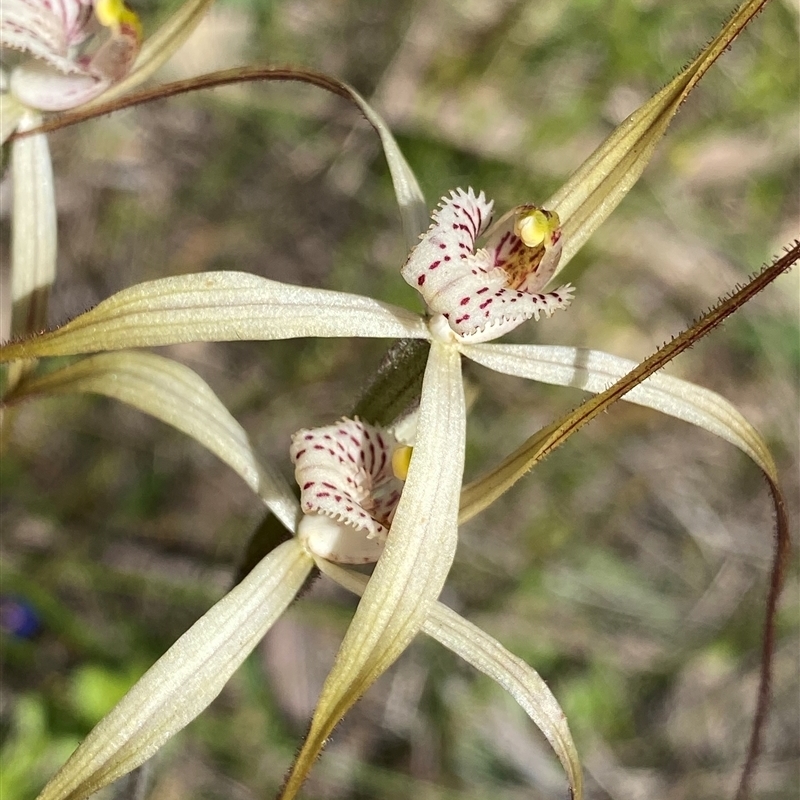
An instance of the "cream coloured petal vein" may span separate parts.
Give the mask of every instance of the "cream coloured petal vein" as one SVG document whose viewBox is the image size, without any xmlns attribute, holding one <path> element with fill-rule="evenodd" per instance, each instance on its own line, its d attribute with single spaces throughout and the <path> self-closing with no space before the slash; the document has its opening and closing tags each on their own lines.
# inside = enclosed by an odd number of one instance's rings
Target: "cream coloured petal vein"
<svg viewBox="0 0 800 800">
<path fill-rule="evenodd" d="M 305 742 L 284 788 L 283 799 L 294 797 L 333 728 L 346 712 L 367 689 L 400 655 L 422 626 L 430 606 L 438 597 L 453 561 L 457 540 L 457 518 L 463 468 L 465 432 L 465 407 L 459 355 L 451 345 L 433 341 L 423 383 L 417 428 L 417 437 L 404 488 L 384 549 L 341 646 L 334 665 L 326 681 Z"/>
<path fill-rule="evenodd" d="M 582 798 L 582 773 L 577 753 L 564 713 L 542 678 L 525 662 L 505 649 L 499 642 L 440 602 L 431 605 L 430 613 L 421 630 L 435 639 L 506 689 L 547 738 L 565 770 L 575 800 Z M 368 577 L 315 557 L 315 562 L 320 571 L 351 592 L 361 596 L 367 585 Z"/>
<path fill-rule="evenodd" d="M 156 752 L 165 742 L 202 712 L 220 692 L 231 676 L 293 599 L 309 574 L 313 562 L 294 538 L 280 545 L 262 560 L 247 577 L 219 601 L 182 636 L 143 676 L 108 715 L 101 720 L 39 795 L 38 800 L 81 800 L 140 765 Z"/>
<path fill-rule="evenodd" d="M 37 378 L 23 380 L 6 402 L 57 394 L 90 392 L 113 398 L 132 406 L 172 426 L 196 440 L 232 468 L 265 503 L 288 530 L 294 531 L 299 514 L 299 503 L 287 482 L 277 470 L 259 463 L 246 432 L 220 401 L 209 386 L 194 371 L 179 363 L 151 353 L 136 352 L 101 353 Z"/>
<path fill-rule="evenodd" d="M 280 283 L 243 272 L 209 272 L 166 278 L 140 284 L 118 293 L 58 329 L 39 336 L 0 347 L 0 361 L 45 356 L 68 355 L 136 347 L 158 346 L 193 341 L 275 340 L 302 337 L 430 338 L 423 318 L 406 310 L 368 298 L 337 292 Z"/>
<path fill-rule="evenodd" d="M 55 279 L 57 226 L 52 164 L 47 139 L 43 133 L 17 140 L 12 143 L 11 168 L 13 180 L 13 205 L 11 295 L 12 304 L 11 321 L 11 335 L 20 336 L 45 328 L 49 288 Z M 19 129 L 30 129 L 41 124 L 40 114 L 28 111 L 19 122 Z"/>
<path fill-rule="evenodd" d="M 461 347 L 463 354 L 475 362 L 498 372 L 551 384 L 574 387 L 597 394 L 638 366 L 636 362 L 599 351 L 573 347 L 492 344 Z M 742 450 L 769 475 L 775 476 L 776 471 L 773 459 L 763 438 L 732 404 L 716 393 L 687 381 L 657 372 L 622 396 L 622 400 L 645 406 L 698 426 L 724 439 Z"/>
</svg>

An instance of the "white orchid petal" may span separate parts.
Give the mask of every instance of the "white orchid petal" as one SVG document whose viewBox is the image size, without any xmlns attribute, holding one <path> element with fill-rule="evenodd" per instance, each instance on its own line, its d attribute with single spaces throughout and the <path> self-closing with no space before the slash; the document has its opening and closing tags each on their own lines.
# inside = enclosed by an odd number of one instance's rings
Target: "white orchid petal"
<svg viewBox="0 0 800 800">
<path fill-rule="evenodd" d="M 236 586 L 187 631 L 132 688 L 112 711 L 97 725 L 41 793 L 37 800 L 81 800 L 135 768 L 153 755 L 166 741 L 200 714 L 220 692 L 231 676 L 294 598 L 310 572 L 313 562 L 296 540 L 292 539 L 273 550 Z"/>
<path fill-rule="evenodd" d="M 421 293 L 431 311 L 440 315 L 461 341 L 482 342 L 499 337 L 532 317 L 538 320 L 541 314 L 549 316 L 556 310 L 567 307 L 571 301 L 572 288 L 567 285 L 549 293 L 540 293 L 539 266 L 549 276 L 555 268 L 560 250 L 560 234 L 557 229 L 529 247 L 514 233 L 512 220 L 508 230 L 502 229 L 492 238 L 487 248 L 476 250 L 476 241 L 489 225 L 493 205 L 484 195 L 458 189 L 444 198 L 432 217 L 433 223 L 412 252 L 402 270 L 403 279 Z"/>
<path fill-rule="evenodd" d="M 39 378 L 25 380 L 14 392 L 14 400 L 42 395 L 91 392 L 113 398 L 139 409 L 189 435 L 231 467 L 265 503 L 289 531 L 293 531 L 299 514 L 298 502 L 287 482 L 277 470 L 259 463 L 246 433 L 205 382 L 189 368 L 176 362 L 151 353 L 124 352 L 102 354 L 90 357 Z"/>
<path fill-rule="evenodd" d="M 280 283 L 242 272 L 209 272 L 167 278 L 143 283 L 122 291 L 58 329 L 26 341 L 16 342 L 0 348 L 0 361 L 43 356 L 76 354 L 134 347 L 157 346 L 194 341 L 274 340 L 311 336 L 331 337 L 428 338 L 429 334 L 424 321 L 412 312 L 368 298 L 337 292 Z"/>
<path fill-rule="evenodd" d="M 416 444 L 411 459 L 406 482 L 384 549 L 340 649 L 334 666 L 326 681 L 305 742 L 284 789 L 283 798 L 294 797 L 333 728 L 345 713 L 378 677 L 396 660 L 423 625 L 431 605 L 439 595 L 453 560 L 457 541 L 457 516 L 463 468 L 465 429 L 465 409 L 459 355 L 452 347 L 433 341 L 425 374 L 420 404 Z"/>
<path fill-rule="evenodd" d="M 485 346 L 461 346 L 463 354 L 475 362 L 501 373 L 558 385 L 574 387 L 597 394 L 638 366 L 636 362 L 599 351 L 568 347 L 500 344 Z M 700 427 L 724 439 L 742 450 L 769 475 L 776 476 L 774 461 L 764 440 L 735 407 L 717 393 L 658 371 L 625 394 L 623 400 L 652 408 Z"/>
<path fill-rule="evenodd" d="M 52 165 L 46 135 L 39 134 L 17 140 L 12 143 L 11 167 L 13 179 L 13 204 L 11 298 L 12 302 L 11 334 L 19 336 L 40 330 L 46 326 L 47 296 L 56 274 L 56 247 L 57 227 Z M 24 130 L 36 127 L 41 123 L 41 117 L 36 112 L 27 112 L 20 121 L 18 128 Z"/>
<path fill-rule="evenodd" d="M 432 605 L 428 618 L 423 623 L 422 631 L 435 639 L 507 690 L 547 738 L 565 769 L 573 797 L 578 800 L 582 797 L 582 773 L 576 749 L 569 730 L 566 718 L 557 701 L 539 674 L 521 659 L 511 653 L 492 637 L 439 601 Z M 315 562 L 321 571 L 344 588 L 360 596 L 365 592 L 368 577 L 315 557 Z"/>
<path fill-rule="evenodd" d="M 3 0 L 2 15 L 0 22 L 0 46 L 26 53 L 49 64 L 63 72 L 82 72 L 82 67 L 69 57 L 70 48 L 85 38 L 84 28 L 91 15 L 91 6 L 79 0 L 62 0 L 55 4 L 34 0 Z"/>
<path fill-rule="evenodd" d="M 10 90 L 24 105 L 44 111 L 62 111 L 74 108 L 90 101 L 102 94 L 112 82 L 97 75 L 74 71 L 69 74 L 43 63 L 31 61 L 12 70 L 10 81 Z"/>
<path fill-rule="evenodd" d="M 440 294 L 461 277 L 461 273 L 471 274 L 464 263 L 473 257 L 477 240 L 491 222 L 493 203 L 487 200 L 483 192 L 476 196 L 471 188 L 466 192 L 461 189 L 451 192 L 450 197 L 442 197 L 439 205 L 432 215 L 432 222 L 427 231 L 411 252 L 400 273 L 407 283 L 420 292 L 430 308 L 439 314 L 452 309 L 452 303 L 443 303 Z"/>
<path fill-rule="evenodd" d="M 295 467 L 295 478 L 301 490 L 301 508 L 306 516 L 301 523 L 299 535 L 312 553 L 342 563 L 366 563 L 363 556 L 368 555 L 375 561 L 383 548 L 377 546 L 384 542 L 402 490 L 403 482 L 392 473 L 392 455 L 399 445 L 393 435 L 386 431 L 359 420 L 342 419 L 336 424 L 314 429 L 302 429 L 293 435 L 290 454 Z M 373 542 L 364 549 L 359 544 L 365 539 Z M 347 548 L 354 542 L 359 545 L 353 553 Z"/>
</svg>

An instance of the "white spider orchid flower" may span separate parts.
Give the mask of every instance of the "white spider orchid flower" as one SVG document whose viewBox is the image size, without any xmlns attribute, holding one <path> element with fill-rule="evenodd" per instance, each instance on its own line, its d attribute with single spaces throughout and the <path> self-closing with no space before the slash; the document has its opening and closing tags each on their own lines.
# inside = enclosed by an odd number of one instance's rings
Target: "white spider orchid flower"
<svg viewBox="0 0 800 800">
<path fill-rule="evenodd" d="M 40 800 L 79 800 L 139 765 L 207 706 L 299 590 L 313 565 L 363 595 L 323 689 L 307 736 L 284 787 L 282 798 L 295 797 L 328 736 L 345 713 L 421 631 L 433 635 L 505 686 L 544 731 L 565 766 L 574 797 L 580 798 L 580 772 L 563 715 L 537 675 L 484 634 L 439 605 L 438 598 L 455 555 L 458 524 L 490 503 L 534 463 L 528 448 L 511 456 L 504 467 L 462 490 L 466 417 L 461 369 L 462 356 L 504 373 L 599 393 L 637 366 L 634 362 L 591 350 L 569 347 L 497 344 L 488 342 L 526 320 L 566 307 L 572 295 L 567 286 L 548 292 L 545 286 L 624 197 L 643 170 L 681 103 L 707 70 L 760 8 L 759 0 L 747 0 L 718 35 L 683 72 L 621 124 L 543 208 L 519 207 L 478 247 L 491 210 L 483 195 L 457 190 L 435 212 L 433 225 L 424 236 L 426 209 L 417 181 L 384 123 L 353 89 L 326 77 L 325 84 L 352 98 L 379 132 L 386 154 L 411 251 L 402 274 L 422 294 L 432 314 L 422 316 L 392 305 L 356 295 L 280 283 L 243 272 L 198 273 L 148 282 L 123 290 L 60 328 L 0 346 L 0 363 L 40 357 L 100 353 L 40 377 L 26 375 L 5 399 L 10 402 L 48 394 L 95 392 L 124 401 L 188 433 L 234 468 L 290 531 L 296 532 L 301 508 L 281 477 L 259 465 L 245 434 L 205 383 L 189 369 L 154 354 L 109 351 L 201 341 L 279 340 L 306 336 L 408 338 L 431 342 L 422 384 L 414 445 L 397 505 L 373 491 L 396 491 L 379 456 L 344 473 L 344 486 L 327 478 L 341 467 L 303 458 L 296 438 L 294 454 L 302 481 L 329 481 L 344 501 L 346 488 L 368 517 L 362 539 L 317 536 L 313 527 L 273 550 L 170 649 L 97 726 L 40 795 Z M 685 420 L 725 438 L 750 456 L 776 485 L 775 467 L 764 441 L 733 406 L 713 392 L 653 371 L 622 398 Z M 329 560 L 372 560 L 380 555 L 368 583 Z M 338 506 L 325 514 L 319 497 L 303 502 L 308 515 L 348 525 Z M 341 444 L 355 458 L 360 457 L 367 427 L 359 428 L 357 453 Z M 322 445 L 327 434 L 316 431 L 311 441 Z"/>
<path fill-rule="evenodd" d="M 493 205 L 481 192 L 477 197 L 471 189 L 467 192 L 459 190 L 444 198 L 433 216 L 433 223 L 411 254 L 402 271 L 403 278 L 420 292 L 432 312 L 440 314 L 460 342 L 478 343 L 497 338 L 532 317 L 538 321 L 542 313 L 549 317 L 555 310 L 566 308 L 572 300 L 573 288 L 567 284 L 554 291 L 541 292 L 557 268 L 562 248 L 562 234 L 557 214 L 531 205 L 521 206 L 505 223 L 496 227 L 483 248 L 476 249 L 477 241 L 490 225 Z"/>
<path fill-rule="evenodd" d="M 0 145 L 16 131 L 28 131 L 41 125 L 43 113 L 69 110 L 111 97 L 142 83 L 173 53 L 195 27 L 212 0 L 189 0 L 144 44 L 139 16 L 119 0 L 4 0 L 0 22 L 0 45 L 5 63 L 17 62 L 8 73 L 0 72 Z M 51 159 L 45 134 L 16 139 L 11 146 L 11 170 L 13 178 L 13 211 L 10 310 L 4 309 L 6 333 L 20 335 L 45 328 L 48 289 L 55 279 L 57 238 L 56 208 Z"/>
<path fill-rule="evenodd" d="M 544 231 L 532 246 L 512 240 L 508 271 L 497 264 L 507 252 L 502 233 L 491 249 L 475 250 L 481 223 L 465 231 L 453 220 L 490 207 L 481 194 L 458 190 L 445 200 L 402 270 L 413 285 L 429 271 L 431 250 L 455 254 L 437 270 L 429 300 L 436 313 L 425 316 L 357 295 L 279 283 L 246 273 L 212 272 L 165 278 L 125 289 L 58 329 L 0 347 L 0 361 L 164 345 L 190 341 L 276 340 L 304 336 L 414 338 L 431 342 L 421 393 L 416 434 L 409 462 L 390 434 L 359 422 L 295 434 L 292 448 L 306 516 L 297 529 L 297 503 L 276 478 L 255 465 L 244 434 L 219 431 L 220 401 L 196 423 L 186 416 L 201 394 L 180 371 L 180 399 L 172 398 L 178 379 L 165 377 L 161 358 L 143 370 L 140 354 L 106 352 L 38 379 L 29 379 L 16 390 L 17 398 L 40 393 L 94 391 L 122 399 L 187 431 L 235 467 L 296 537 L 267 556 L 255 573 L 263 583 L 255 587 L 249 578 L 217 604 L 148 672 L 111 714 L 103 720 L 41 795 L 41 800 L 84 797 L 138 765 L 207 705 L 297 592 L 314 562 L 355 590 L 330 564 L 377 562 L 352 621 L 323 690 L 308 735 L 284 789 L 283 798 L 294 797 L 328 736 L 342 716 L 422 631 L 445 636 L 447 645 L 496 677 L 510 691 L 530 692 L 538 676 L 522 691 L 495 662 L 487 667 L 464 640 L 466 629 L 453 633 L 437 600 L 455 556 L 458 524 L 503 493 L 492 479 L 461 496 L 466 416 L 461 370 L 462 355 L 502 373 L 599 392 L 637 366 L 634 362 L 596 351 L 570 347 L 496 344 L 485 341 L 540 313 L 566 306 L 570 291 L 540 292 L 541 274 L 556 268 L 548 249 L 559 245 L 554 215 L 526 210 L 515 225 L 523 236 L 529 218 Z M 659 372 L 632 389 L 623 398 L 703 427 L 737 445 L 770 476 L 776 474 L 766 444 L 735 408 L 717 394 Z M 545 732 L 565 765 L 576 797 L 580 780 L 566 726 L 554 700 L 528 700 L 520 701 Z M 485 312 L 474 329 L 456 315 L 467 306 Z M 491 294 L 499 300 L 483 309 L 476 299 Z M 519 288 L 533 285 L 534 291 L 514 304 Z M 492 643 L 503 663 L 514 658 Z M 133 388 L 125 387 L 124 374 L 131 369 Z M 156 400 L 155 384 L 170 400 Z M 247 620 L 245 633 L 235 632 Z"/>
</svg>

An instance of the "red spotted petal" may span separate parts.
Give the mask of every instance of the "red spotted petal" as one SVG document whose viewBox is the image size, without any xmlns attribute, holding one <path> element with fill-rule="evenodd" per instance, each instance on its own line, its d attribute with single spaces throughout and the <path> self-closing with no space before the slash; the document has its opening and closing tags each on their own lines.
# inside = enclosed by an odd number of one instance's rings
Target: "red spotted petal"
<svg viewBox="0 0 800 800">
<path fill-rule="evenodd" d="M 295 466 L 295 477 L 301 489 L 301 508 L 306 515 L 323 515 L 340 524 L 340 528 L 349 536 L 355 531 L 360 535 L 347 541 L 376 540 L 370 549 L 384 541 L 404 484 L 393 475 L 391 458 L 399 443 L 391 433 L 358 420 L 343 419 L 335 425 L 299 431 L 293 435 L 290 453 Z M 308 541 L 309 548 L 318 555 L 348 563 L 358 563 L 363 560 L 360 554 L 352 558 L 345 553 L 319 552 L 313 541 Z M 330 525 L 321 525 L 314 529 L 324 533 L 326 542 L 334 530 Z M 337 546 L 343 551 L 349 548 L 339 539 Z"/>
<path fill-rule="evenodd" d="M 467 193 L 459 189 L 444 200 L 433 216 L 433 223 L 411 254 L 402 271 L 404 279 L 421 293 L 431 311 L 442 315 L 460 339 L 476 343 L 499 337 L 533 316 L 536 320 L 570 304 L 573 291 L 569 284 L 547 293 L 540 292 L 555 270 L 561 253 L 561 234 L 555 217 L 553 224 L 554 230 L 538 245 L 529 248 L 515 233 L 513 218 L 493 235 L 486 248 L 475 250 L 475 243 L 490 221 L 492 203 L 481 193 L 476 197 L 471 188 Z M 523 207 L 524 214 L 535 207 Z"/>
<path fill-rule="evenodd" d="M 71 58 L 70 49 L 81 42 L 87 35 L 85 28 L 92 14 L 92 3 L 75 0 L 3 0 L 2 18 L 0 22 L 0 45 L 27 53 L 43 61 L 63 73 L 81 73 L 84 69 Z"/>
</svg>

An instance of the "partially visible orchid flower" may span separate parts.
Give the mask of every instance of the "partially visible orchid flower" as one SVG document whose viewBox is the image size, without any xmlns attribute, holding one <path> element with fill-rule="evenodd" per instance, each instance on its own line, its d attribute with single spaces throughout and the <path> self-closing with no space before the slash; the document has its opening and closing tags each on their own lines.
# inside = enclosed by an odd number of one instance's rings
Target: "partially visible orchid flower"
<svg viewBox="0 0 800 800">
<path fill-rule="evenodd" d="M 129 71 L 141 47 L 142 29 L 138 16 L 120 0 L 74 0 L 56 5 L 28 0 L 6 0 L 1 34 L 3 46 L 23 53 L 29 57 L 10 71 L 9 92 L 23 106 L 44 111 L 61 111 L 77 107 L 99 96 L 112 84 L 122 79 Z M 90 38 L 100 39 L 93 51 L 80 52 L 79 48 Z"/>
<path fill-rule="evenodd" d="M 0 43 L 3 59 L 11 63 L 13 50 L 18 54 L 10 73 L 0 72 L 0 145 L 14 133 L 39 127 L 43 113 L 69 110 L 112 97 L 117 91 L 139 85 L 179 47 L 195 26 L 212 0 L 188 0 L 143 46 L 142 29 L 138 16 L 121 0 L 4 0 L 0 24 Z M 12 228 L 11 311 L 6 333 L 20 335 L 44 329 L 46 322 L 47 295 L 56 273 L 56 213 L 52 166 L 46 137 L 41 134 L 14 140 L 11 149 L 11 168 L 14 186 Z"/>
</svg>

